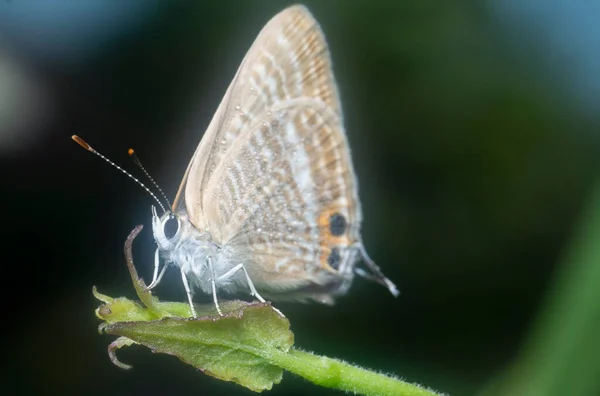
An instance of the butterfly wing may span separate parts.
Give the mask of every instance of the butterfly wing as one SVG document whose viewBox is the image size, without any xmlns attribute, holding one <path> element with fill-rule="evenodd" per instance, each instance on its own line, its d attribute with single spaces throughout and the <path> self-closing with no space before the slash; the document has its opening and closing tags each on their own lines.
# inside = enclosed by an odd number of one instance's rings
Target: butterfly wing
<svg viewBox="0 0 600 396">
<path fill-rule="evenodd" d="M 216 170 L 206 193 L 212 197 L 207 206 L 210 232 L 219 232 L 232 261 L 245 264 L 256 287 L 265 295 L 272 299 L 315 299 L 328 303 L 332 294 L 345 292 L 353 277 L 353 269 L 359 252 L 361 213 L 356 180 L 340 115 L 318 98 L 299 98 L 275 104 L 255 128 L 242 134 L 231 149 L 231 157 L 227 157 Z"/>
<path fill-rule="evenodd" d="M 243 263 L 255 285 L 263 295 L 272 299 L 313 299 L 330 303 L 333 295 L 343 293 L 352 282 L 354 266 L 362 247 L 360 240 L 361 209 L 357 193 L 357 186 L 342 120 L 342 112 L 327 45 L 320 27 L 304 6 L 293 6 L 276 15 L 262 30 L 246 55 L 189 166 L 173 208 L 185 209 L 192 224 L 199 230 L 207 230 L 214 241 L 228 251 L 232 263 Z"/>
<path fill-rule="evenodd" d="M 266 114 L 275 103 L 301 97 L 315 97 L 327 104 L 332 111 L 341 116 L 341 112 L 336 88 L 331 71 L 327 47 L 324 41 L 320 28 L 308 10 L 302 6 L 293 6 L 284 10 L 272 18 L 261 31 L 243 60 L 190 163 L 181 184 L 173 205 L 174 212 L 185 208 L 191 222 L 199 229 L 205 229 L 207 225 L 207 207 L 213 198 L 205 193 L 216 168 L 230 155 L 233 144 L 244 131 L 251 130 Z"/>
</svg>

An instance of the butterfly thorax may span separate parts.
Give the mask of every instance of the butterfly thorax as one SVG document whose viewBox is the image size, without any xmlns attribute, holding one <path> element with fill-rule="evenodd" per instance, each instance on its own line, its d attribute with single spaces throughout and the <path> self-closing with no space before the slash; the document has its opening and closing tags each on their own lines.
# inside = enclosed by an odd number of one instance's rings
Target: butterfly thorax
<svg viewBox="0 0 600 396">
<path fill-rule="evenodd" d="M 232 267 L 229 251 L 215 243 L 208 231 L 203 232 L 194 227 L 185 212 L 176 213 L 168 212 L 159 217 L 153 210 L 153 218 L 152 222 L 154 238 L 157 244 L 161 257 L 165 260 L 167 265 L 175 265 L 188 275 L 195 285 L 208 294 L 211 289 L 211 280 L 213 276 L 218 276 Z M 215 274 L 210 272 L 215 270 Z"/>
</svg>

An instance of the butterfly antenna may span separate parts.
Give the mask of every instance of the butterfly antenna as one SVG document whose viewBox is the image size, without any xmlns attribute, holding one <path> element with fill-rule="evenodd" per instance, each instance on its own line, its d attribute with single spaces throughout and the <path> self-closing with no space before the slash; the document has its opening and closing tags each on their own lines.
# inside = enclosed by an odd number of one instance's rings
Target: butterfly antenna
<svg viewBox="0 0 600 396">
<path fill-rule="evenodd" d="M 93 148 L 86 142 L 77 135 L 73 135 L 72 138 L 75 142 L 88 151 L 89 151 L 98 156 L 120 171 L 131 179 L 144 189 L 158 204 L 164 212 L 168 212 L 155 194 L 145 185 L 140 181 L 125 170 L 97 151 Z"/>
<path fill-rule="evenodd" d="M 147 178 L 154 186 L 160 193 L 162 197 L 165 201 L 167 203 L 168 207 L 172 207 L 171 203 L 164 192 L 160 187 L 157 182 L 153 179 L 149 173 L 142 164 L 132 147 L 128 151 L 129 156 L 132 158 L 135 163 L 143 172 Z"/>
</svg>

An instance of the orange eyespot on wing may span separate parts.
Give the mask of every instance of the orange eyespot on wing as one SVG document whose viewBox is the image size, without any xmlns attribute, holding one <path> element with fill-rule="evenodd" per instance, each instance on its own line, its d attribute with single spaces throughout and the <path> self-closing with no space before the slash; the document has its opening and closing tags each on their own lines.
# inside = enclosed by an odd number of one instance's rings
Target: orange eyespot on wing
<svg viewBox="0 0 600 396">
<path fill-rule="evenodd" d="M 320 264 L 322 268 L 329 270 L 337 271 L 341 263 L 342 259 L 340 248 L 350 246 L 352 243 L 348 234 L 348 222 L 347 218 L 343 213 L 346 211 L 341 208 L 333 207 L 322 211 L 317 222 L 320 230 L 319 237 L 319 244 L 321 249 L 320 260 Z"/>
<path fill-rule="evenodd" d="M 332 235 L 337 237 L 342 236 L 346 232 L 347 224 L 346 218 L 340 213 L 336 212 L 330 216 L 329 221 L 329 230 Z"/>
</svg>

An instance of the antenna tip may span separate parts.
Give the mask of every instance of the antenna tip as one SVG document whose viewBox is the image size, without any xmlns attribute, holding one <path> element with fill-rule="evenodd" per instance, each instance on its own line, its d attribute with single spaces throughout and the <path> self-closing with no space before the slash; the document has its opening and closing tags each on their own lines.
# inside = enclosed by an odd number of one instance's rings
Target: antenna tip
<svg viewBox="0 0 600 396">
<path fill-rule="evenodd" d="M 90 145 L 77 135 L 72 135 L 72 140 L 73 140 L 78 144 L 85 149 L 89 151 L 93 151 L 93 150 Z"/>
<path fill-rule="evenodd" d="M 128 154 L 129 156 L 133 156 L 135 153 L 133 148 L 129 148 L 128 150 Z"/>
</svg>

